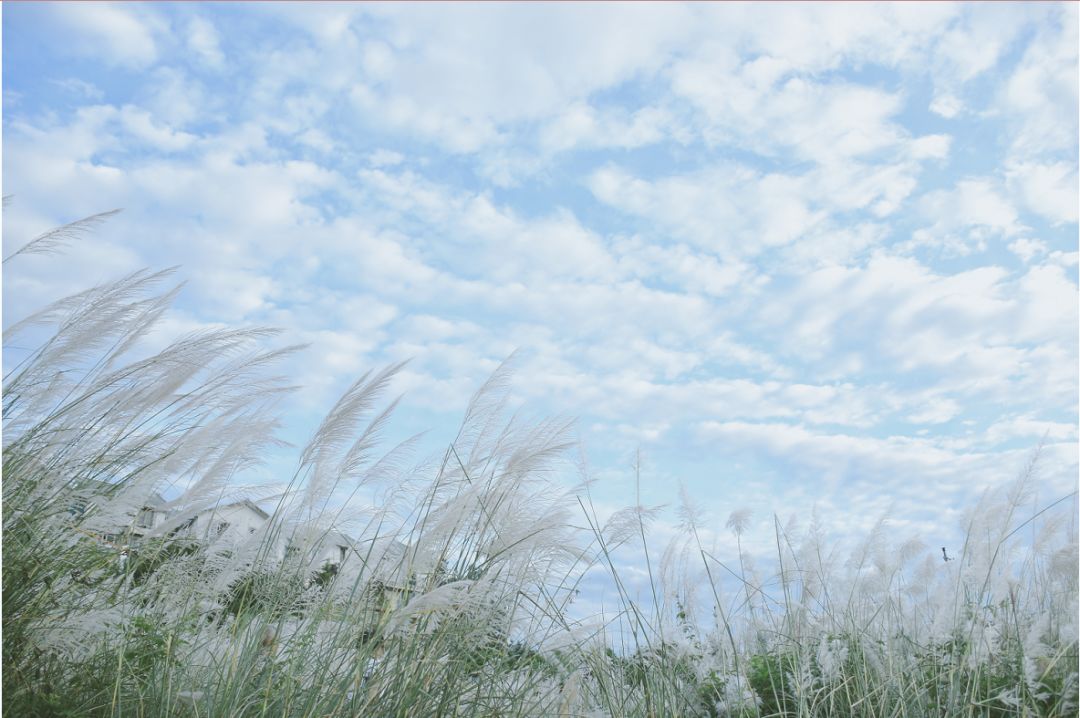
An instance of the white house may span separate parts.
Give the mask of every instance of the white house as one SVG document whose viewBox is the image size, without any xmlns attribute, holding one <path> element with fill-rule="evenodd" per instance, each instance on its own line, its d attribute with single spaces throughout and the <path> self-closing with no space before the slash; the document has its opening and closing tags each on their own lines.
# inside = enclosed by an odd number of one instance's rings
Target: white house
<svg viewBox="0 0 1080 718">
<path fill-rule="evenodd" d="M 168 512 L 161 508 L 166 502 L 160 494 L 155 492 L 139 511 L 130 530 L 131 536 L 142 537 L 166 520 Z"/>
<path fill-rule="evenodd" d="M 307 529 L 299 526 L 283 543 L 283 551 L 280 556 L 302 556 L 312 567 L 321 567 L 331 565 L 341 566 L 350 559 L 355 560 L 357 553 L 353 540 L 338 531 L 330 529 Z"/>
<path fill-rule="evenodd" d="M 261 530 L 270 519 L 270 514 L 250 500 L 233 501 L 202 509 L 180 524 L 176 511 L 166 509 L 167 502 L 160 494 L 154 493 L 145 498 L 140 509 L 127 509 L 124 515 L 108 513 L 101 527 L 93 532 L 99 539 L 119 545 L 136 544 L 148 536 L 155 535 L 165 538 L 205 541 L 239 542 Z M 333 565 L 339 569 L 362 571 L 365 566 L 379 574 L 379 585 L 394 593 L 402 593 L 408 581 L 409 568 L 406 563 L 406 545 L 391 539 L 356 541 L 337 530 L 307 525 L 296 528 L 286 537 L 276 540 L 278 560 L 299 554 L 313 570 Z M 112 487 L 104 482 L 89 482 L 75 495 L 70 511 L 74 517 L 84 516 Z"/>
<path fill-rule="evenodd" d="M 216 541 L 233 542 L 240 541 L 257 532 L 270 520 L 270 515 L 249 499 L 216 505 L 197 513 L 169 534 L 176 538 L 188 538 L 203 541 Z M 331 564 L 341 565 L 351 556 L 355 556 L 357 552 L 352 540 L 338 530 L 297 528 L 285 540 L 275 540 L 279 560 L 291 555 L 302 554 L 311 565 L 319 567 Z M 149 525 L 159 525 L 163 519 L 147 514 L 146 519 Z"/>
<path fill-rule="evenodd" d="M 221 504 L 198 513 L 178 528 L 172 535 L 207 541 L 220 539 L 229 540 L 239 540 L 259 530 L 269 518 L 269 514 L 249 499 L 225 504 Z"/>
<path fill-rule="evenodd" d="M 99 524 L 92 532 L 104 541 L 126 543 L 131 540 L 140 538 L 166 520 L 167 513 L 162 507 L 166 502 L 158 492 L 149 493 L 140 503 L 131 504 L 114 496 L 116 489 L 115 485 L 103 481 L 90 479 L 82 482 L 75 486 L 69 500 L 68 512 L 74 521 L 83 521 L 89 513 L 104 512 L 96 521 L 91 516 L 91 524 Z"/>
<path fill-rule="evenodd" d="M 328 531 L 317 544 L 316 555 L 317 563 L 324 565 L 331 564 L 341 565 L 352 556 L 355 557 L 355 549 L 352 539 L 337 531 Z"/>
</svg>

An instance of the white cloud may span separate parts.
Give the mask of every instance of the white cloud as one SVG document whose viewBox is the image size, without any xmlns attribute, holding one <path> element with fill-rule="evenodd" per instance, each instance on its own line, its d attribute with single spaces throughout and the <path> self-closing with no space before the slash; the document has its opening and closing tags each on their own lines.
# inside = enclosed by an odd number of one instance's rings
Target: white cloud
<svg viewBox="0 0 1080 718">
<path fill-rule="evenodd" d="M 896 147 L 904 140 L 904 134 L 891 119 L 901 108 L 901 96 L 874 88 L 841 82 L 824 83 L 798 77 L 783 79 L 782 65 L 768 65 L 770 72 L 758 72 L 765 60 L 759 59 L 733 67 L 729 58 L 720 62 L 689 60 L 677 64 L 673 70 L 672 90 L 702 110 L 708 119 L 704 135 L 714 145 L 737 145 L 772 157 L 788 153 L 814 162 L 832 163 L 866 156 Z"/>
<path fill-rule="evenodd" d="M 727 260 L 753 257 L 772 248 L 794 246 L 785 261 L 816 256 L 827 261 L 843 261 L 880 240 L 881 232 L 870 223 L 853 224 L 839 219 L 844 213 L 866 209 L 878 217 L 886 217 L 898 211 L 917 184 L 918 165 L 909 160 L 875 165 L 855 162 L 824 166 L 802 174 L 768 173 L 735 163 L 720 163 L 700 171 L 650 179 L 636 176 L 611 164 L 592 173 L 586 183 L 596 199 L 655 225 L 658 229 Z M 921 152 L 940 152 L 945 141 L 934 139 L 926 143 Z"/>
<path fill-rule="evenodd" d="M 699 426 L 703 437 L 723 441 L 729 445 L 742 446 L 752 451 L 762 451 L 784 459 L 812 472 L 820 472 L 835 479 L 843 477 L 858 478 L 869 484 L 882 477 L 908 473 L 916 486 L 933 477 L 940 477 L 966 461 L 950 452 L 939 448 L 931 441 L 898 436 L 885 438 L 865 437 L 847 434 L 815 432 L 802 426 L 776 422 L 752 423 L 733 421 L 705 421 Z"/>
<path fill-rule="evenodd" d="M 619 424 L 614 428 L 617 432 L 637 443 L 651 443 L 656 441 L 663 437 L 670 427 L 669 422 L 658 422 L 641 425 Z"/>
<path fill-rule="evenodd" d="M 403 66 L 397 75 L 404 84 L 400 90 L 424 89 L 434 107 L 463 116 L 486 116 L 496 119 L 547 115 L 598 88 L 615 85 L 653 67 L 663 59 L 662 48 L 677 41 L 692 21 L 690 10 L 679 6 L 643 6 L 630 3 L 620 7 L 617 14 L 602 6 L 516 6 L 441 8 L 419 15 L 403 7 L 385 6 L 373 8 L 374 12 L 401 22 L 407 39 L 396 44 Z M 491 65 L 477 58 L 498 57 L 503 62 Z"/>
<path fill-rule="evenodd" d="M 789 289 L 769 296 L 760 304 L 758 337 L 771 339 L 778 354 L 831 369 L 837 365 L 840 348 L 850 347 L 860 360 L 851 368 L 853 380 L 869 369 L 888 376 L 909 376 L 924 388 L 941 387 L 961 406 L 967 401 L 994 401 L 1058 411 L 1074 404 L 1069 388 L 1076 385 L 1076 359 L 1064 359 L 1075 353 L 1076 285 L 1067 277 L 1065 269 L 1055 264 L 1038 265 L 1016 278 L 1000 267 L 983 267 L 950 275 L 936 273 L 910 259 L 877 255 L 864 267 L 824 267 L 808 274 Z M 931 397 L 897 409 L 915 415 Z"/>
<path fill-rule="evenodd" d="M 1012 118 L 1016 128 L 1011 137 L 1010 153 L 1014 161 L 1025 162 L 1047 154 L 1066 153 L 1075 161 L 1077 139 L 1078 69 L 1078 29 L 1077 8 L 1072 5 L 1053 6 L 1051 13 L 1052 21 L 1043 25 L 1035 38 L 1028 46 L 1020 62 L 1002 87 L 997 103 L 999 110 Z"/>
<path fill-rule="evenodd" d="M 73 94 L 87 99 L 93 102 L 99 102 L 103 99 L 104 95 L 103 91 L 93 83 L 71 77 L 60 80 L 50 80 L 53 84 Z"/>
<path fill-rule="evenodd" d="M 115 64 L 141 68 L 151 64 L 158 58 L 158 49 L 150 23 L 141 10 L 131 6 L 106 3 L 73 3 L 49 6 L 52 17 L 70 39 L 70 48 L 81 54 Z"/>
<path fill-rule="evenodd" d="M 542 281 L 554 278 L 613 277 L 614 264 L 601 238 L 581 225 L 569 211 L 559 210 L 549 216 L 525 222 L 508 209 L 496 207 L 486 196 L 476 196 L 469 201 L 460 219 L 460 228 L 485 242 L 485 251 L 478 256 L 474 254 L 470 261 L 483 263 L 476 268 L 499 281 Z"/>
<path fill-rule="evenodd" d="M 466 154 L 476 152 L 498 142 L 499 134 L 493 122 L 483 117 L 463 117 L 433 112 L 426 102 L 412 96 L 398 95 L 383 98 L 369 86 L 358 84 L 352 88 L 351 96 L 358 110 L 366 115 L 385 130 L 393 128 L 410 130 L 422 137 L 439 141 L 451 152 Z"/>
<path fill-rule="evenodd" d="M 935 56 L 935 70 L 953 83 L 965 83 L 993 68 L 999 61 L 1020 33 L 1031 16 L 1030 10 L 1015 5 L 1001 4 L 966 8 L 949 29 L 936 39 Z"/>
<path fill-rule="evenodd" d="M 171 128 L 155 121 L 153 117 L 146 111 L 132 105 L 126 105 L 119 110 L 118 117 L 121 123 L 130 135 L 156 150 L 171 152 L 187 149 L 196 139 L 194 135 Z"/>
<path fill-rule="evenodd" d="M 366 41 L 360 54 L 366 77 L 353 85 L 350 95 L 359 108 L 384 130 L 412 132 L 454 152 L 467 153 L 502 145 L 505 124 L 552 116 L 587 98 L 592 91 L 624 81 L 639 73 L 655 72 L 689 25 L 691 10 L 681 6 L 645 6 L 629 4 L 613 15 L 605 8 L 594 6 L 498 6 L 438 8 L 419 14 L 388 5 L 364 8 L 394 28 L 377 41 Z M 648 134 L 648 119 L 640 119 L 629 131 Z M 478 60 L 485 57 L 498 58 L 497 63 Z"/>
<path fill-rule="evenodd" d="M 951 119 L 956 117 L 964 110 L 964 106 L 961 100 L 951 93 L 946 92 L 935 95 L 929 107 L 930 111 L 947 119 Z"/>
<path fill-rule="evenodd" d="M 807 189 L 817 201 L 836 210 L 849 211 L 867 208 L 876 218 L 884 218 L 896 212 L 917 186 L 915 165 L 905 162 L 895 164 L 860 164 L 854 163 L 824 168 L 808 176 Z"/>
<path fill-rule="evenodd" d="M 134 105 L 115 106 L 106 104 L 86 105 L 77 110 L 66 124 L 55 121 L 33 125 L 21 122 L 12 122 L 16 137 L 11 144 L 17 147 L 31 147 L 42 156 L 98 164 L 97 156 L 103 152 L 131 151 L 133 144 L 147 149 L 174 152 L 186 149 L 196 140 L 195 136 L 169 126 L 147 111 Z"/>
<path fill-rule="evenodd" d="M 705 16 L 711 21 L 710 33 L 729 46 L 740 40 L 751 57 L 767 56 L 779 59 L 800 71 L 815 75 L 834 68 L 846 61 L 855 63 L 876 62 L 891 67 L 915 60 L 926 48 L 931 39 L 940 33 L 960 10 L 955 6 L 944 4 L 917 8 L 901 5 L 866 5 L 853 6 L 811 5 L 791 5 L 778 12 L 768 6 L 706 6 Z"/>
<path fill-rule="evenodd" d="M 639 235 L 627 238 L 619 238 L 613 244 L 612 249 L 622 272 L 646 281 L 657 281 L 674 284 L 689 292 L 698 293 L 718 297 L 732 294 L 732 290 L 739 288 L 745 293 L 753 293 L 764 280 L 749 263 L 737 261 L 722 261 L 710 254 L 696 250 L 685 244 L 669 246 L 649 242 Z"/>
<path fill-rule="evenodd" d="M 370 165 L 377 168 L 395 166 L 401 164 L 405 158 L 401 153 L 385 149 L 379 149 L 370 154 L 368 160 Z"/>
<path fill-rule="evenodd" d="M 936 439 L 893 436 L 883 438 L 814 431 L 803 426 L 774 422 L 762 423 L 706 421 L 699 426 L 702 440 L 717 442 L 733 457 L 745 454 L 769 456 L 784 462 L 800 477 L 811 476 L 819 479 L 810 495 L 824 502 L 832 501 L 846 507 L 846 515 L 872 514 L 878 516 L 887 511 L 896 516 L 943 519 L 943 508 L 969 504 L 985 489 L 1003 485 L 1016 476 L 1030 456 L 1031 446 L 1011 451 L 991 452 L 943 448 Z M 1071 490 L 1076 463 L 1074 445 L 1059 443 L 1043 451 L 1043 485 L 1053 492 Z M 886 502 L 875 509 L 871 508 L 879 497 Z"/>
<path fill-rule="evenodd" d="M 1024 263 L 1029 263 L 1036 257 L 1046 253 L 1048 248 L 1046 243 L 1039 240 L 1027 238 L 1021 238 L 1011 242 L 1008 246 L 1009 250 L 1018 256 Z"/>
<path fill-rule="evenodd" d="M 1075 223 L 1080 219 L 1080 183 L 1075 162 L 1060 161 L 1048 164 L 1031 162 L 1029 163 L 1019 162 L 1011 164 L 1005 169 L 1009 184 L 1017 186 L 1019 196 L 1030 210 L 1044 217 L 1054 224 Z"/>
<path fill-rule="evenodd" d="M 1062 267 L 1049 264 L 1030 266 L 1027 271 L 1017 282 L 1019 311 L 1015 318 L 1016 326 L 1010 328 L 1010 335 L 1021 341 L 1038 342 L 1061 342 L 1074 348 L 1077 340 L 1076 328 L 1080 322 L 1078 315 L 1077 286 Z"/>
<path fill-rule="evenodd" d="M 672 137 L 688 139 L 687 131 L 678 126 L 675 118 L 665 109 L 653 106 L 644 107 L 632 112 L 612 109 L 599 110 L 584 102 L 577 102 L 556 115 L 540 132 L 539 140 L 541 147 L 548 152 L 563 151 L 579 147 L 598 148 L 635 148 L 663 141 Z"/>
<path fill-rule="evenodd" d="M 962 256 L 975 251 L 984 251 L 990 238 L 1014 236 L 1023 228 L 1016 208 L 997 181 L 989 178 L 967 178 L 958 182 L 954 188 L 947 190 L 936 190 L 922 196 L 918 201 L 921 214 L 934 223 L 930 226 L 917 230 L 912 236 L 911 242 L 903 246 L 910 248 L 926 245 L 940 248 L 948 254 Z"/>
<path fill-rule="evenodd" d="M 949 194 L 930 194 L 924 200 L 925 211 L 940 221 L 946 214 L 954 216 L 956 225 L 971 226 L 985 226 L 1007 234 L 1016 230 L 1017 214 L 1013 206 L 992 182 L 980 178 L 960 181 L 953 192 Z"/>
<path fill-rule="evenodd" d="M 873 426 L 879 421 L 885 393 L 879 387 L 870 392 L 851 384 L 820 384 L 701 376 L 703 365 L 714 360 L 710 353 L 688 347 L 668 346 L 631 336 L 602 345 L 589 345 L 578 351 L 560 351 L 569 364 L 553 371 L 548 357 L 524 365 L 519 375 L 535 397 L 554 395 L 566 411 L 583 411 L 616 423 L 647 421 L 659 417 L 675 432 L 683 432 L 691 423 L 705 419 L 744 420 L 795 419 L 812 425 Z"/>
<path fill-rule="evenodd" d="M 913 423 L 922 424 L 939 424 L 950 421 L 960 413 L 960 406 L 953 400 L 941 397 L 934 397 L 927 402 L 915 413 L 909 415 L 908 420 Z"/>
<path fill-rule="evenodd" d="M 184 74 L 181 70 L 171 67 L 158 66 L 153 71 L 146 90 L 148 96 L 142 105 L 157 118 L 166 118 L 171 126 L 182 129 L 191 124 L 205 121 L 208 117 L 225 116 L 230 103 L 222 96 L 210 93 L 201 83 Z"/>
<path fill-rule="evenodd" d="M 205 65 L 214 69 L 219 69 L 223 67 L 225 62 L 225 57 L 220 45 L 220 38 L 212 22 L 202 17 L 195 16 L 189 21 L 187 38 L 188 46 Z"/>
<path fill-rule="evenodd" d="M 766 248 L 790 244 L 824 218 L 824 214 L 810 206 L 804 179 L 780 174 L 763 174 L 750 168 L 733 165 L 689 175 L 677 175 L 651 181 L 632 176 L 620 168 L 609 166 L 593 173 L 588 180 L 589 188 L 597 199 L 629 213 L 652 221 L 686 241 L 723 257 L 753 256 Z"/>
<path fill-rule="evenodd" d="M 394 51 L 387 43 L 376 40 L 370 40 L 363 44 L 361 59 L 363 69 L 367 76 L 377 81 L 391 80 L 396 66 Z"/>
<path fill-rule="evenodd" d="M 326 133 L 316 129 L 308 129 L 297 136 L 297 140 L 303 144 L 317 151 L 325 154 L 331 152 L 334 148 L 334 143 Z"/>
<path fill-rule="evenodd" d="M 379 231 L 355 219 L 338 218 L 320 234 L 319 255 L 325 259 L 326 269 L 336 280 L 354 282 L 389 300 L 398 301 L 428 302 L 445 290 L 452 280 L 424 262 L 413 249 L 407 237 L 392 231 Z"/>
<path fill-rule="evenodd" d="M 265 250 L 269 243 L 277 244 L 283 242 L 281 230 L 318 221 L 318 212 L 303 201 L 305 197 L 336 182 L 335 175 L 309 162 L 293 161 L 282 163 L 239 162 L 227 155 L 208 152 L 199 162 L 186 164 L 161 162 L 146 163 L 131 170 L 129 180 L 159 207 L 166 204 L 172 211 L 186 214 L 189 207 L 198 207 L 204 222 L 211 222 L 221 238 L 211 243 L 224 250 L 232 246 L 260 246 Z"/>
<path fill-rule="evenodd" d="M 201 296 L 202 312 L 226 322 L 247 321 L 251 316 L 267 310 L 272 303 L 274 295 L 278 293 L 276 282 L 269 277 L 258 273 L 231 267 L 220 266 L 203 269 L 192 276 L 192 283 Z"/>
<path fill-rule="evenodd" d="M 422 237 L 439 236 L 439 242 L 429 247 L 429 254 L 464 278 L 488 278 L 498 283 L 521 282 L 530 285 L 556 280 L 614 277 L 615 265 L 603 238 L 583 226 L 569 210 L 557 208 L 539 217 L 524 218 L 508 207 L 494 204 L 489 193 L 473 194 L 435 183 L 413 170 L 372 169 L 360 171 L 359 177 L 376 202 L 389 213 L 386 219 L 399 224 L 416 225 Z"/>
<path fill-rule="evenodd" d="M 937 134 L 919 137 L 912 141 L 910 147 L 911 156 L 915 159 L 919 160 L 924 159 L 944 159 L 948 157 L 950 148 L 952 144 L 952 139 L 949 135 Z"/>
<path fill-rule="evenodd" d="M 1075 442 L 1077 438 L 1077 424 L 1040 420 L 1029 414 L 1006 418 L 998 421 L 989 426 L 984 433 L 983 440 L 991 445 L 1015 439 L 1023 439 L 1032 442 L 1044 439 L 1049 442 Z"/>
<path fill-rule="evenodd" d="M 781 267 L 789 268 L 793 271 L 803 271 L 808 268 L 833 265 L 849 265 L 858 262 L 886 239 L 889 227 L 883 223 L 865 222 L 846 226 L 824 225 L 816 229 L 786 250 L 784 258 L 777 265 Z"/>
</svg>

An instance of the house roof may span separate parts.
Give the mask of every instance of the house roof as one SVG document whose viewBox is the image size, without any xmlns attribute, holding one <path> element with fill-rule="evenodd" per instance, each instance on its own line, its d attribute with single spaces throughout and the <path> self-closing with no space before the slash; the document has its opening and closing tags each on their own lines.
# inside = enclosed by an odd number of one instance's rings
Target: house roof
<svg viewBox="0 0 1080 718">
<path fill-rule="evenodd" d="M 167 502 L 160 493 L 155 491 L 148 498 L 145 505 L 149 508 L 157 508 L 165 504 Z"/>
<path fill-rule="evenodd" d="M 124 486 L 122 483 L 117 483 L 96 479 L 82 479 L 73 485 L 75 494 L 83 497 L 92 496 L 100 492 L 123 490 Z M 143 503 L 143 508 L 148 508 L 155 509 L 165 504 L 166 500 L 159 492 L 155 491 L 149 494 Z"/>
<path fill-rule="evenodd" d="M 214 508 L 225 508 L 235 506 L 244 506 L 250 509 L 262 518 L 265 519 L 269 519 L 269 513 L 247 498 L 243 500 L 219 505 Z"/>
<path fill-rule="evenodd" d="M 195 510 L 188 509 L 190 516 L 204 516 L 208 514 L 212 514 L 221 510 L 234 507 L 246 507 L 262 519 L 269 519 L 269 514 L 252 501 L 248 499 L 233 501 L 204 506 L 203 508 Z"/>
</svg>

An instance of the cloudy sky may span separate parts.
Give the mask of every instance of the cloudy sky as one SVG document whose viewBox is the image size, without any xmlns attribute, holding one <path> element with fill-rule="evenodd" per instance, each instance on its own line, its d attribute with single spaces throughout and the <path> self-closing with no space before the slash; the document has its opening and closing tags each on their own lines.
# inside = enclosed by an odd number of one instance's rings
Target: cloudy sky
<svg viewBox="0 0 1080 718">
<path fill-rule="evenodd" d="M 1039 492 L 1048 502 L 1075 489 L 1077 473 L 1077 106 L 1077 9 L 1075 4 L 422 4 L 306 4 L 7 4 L 3 9 L 3 127 L 4 256 L 48 227 L 119 206 L 126 211 L 60 257 L 23 257 L 3 269 L 5 326 L 42 302 L 138 268 L 178 265 L 187 287 L 163 332 L 220 324 L 271 324 L 311 347 L 288 368 L 305 389 L 288 407 L 288 435 L 301 440 L 342 389 L 366 369 L 411 356 L 397 387 L 406 392 L 398 427 L 429 427 L 435 444 L 449 440 L 470 394 L 507 354 L 519 349 L 514 394 L 532 413 L 576 415 L 602 507 L 633 502 L 632 455 L 640 446 L 642 501 L 677 502 L 679 482 L 719 527 L 734 508 L 752 509 L 752 529 L 771 537 L 773 514 L 819 512 L 836 532 L 861 531 L 887 511 L 897 529 L 946 542 L 975 495 L 1016 475 L 1044 436 Z"/>
</svg>

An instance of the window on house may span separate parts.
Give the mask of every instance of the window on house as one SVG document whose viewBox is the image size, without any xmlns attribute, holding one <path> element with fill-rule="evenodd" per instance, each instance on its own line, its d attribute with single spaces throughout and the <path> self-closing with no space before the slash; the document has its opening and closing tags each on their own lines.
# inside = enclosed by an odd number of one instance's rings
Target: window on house
<svg viewBox="0 0 1080 718">
<path fill-rule="evenodd" d="M 347 548 L 346 546 L 338 546 L 339 552 L 339 561 L 343 563 L 346 558 Z"/>
<path fill-rule="evenodd" d="M 215 536 L 219 537 L 224 534 L 230 525 L 228 521 L 219 521 L 215 526 Z"/>
<path fill-rule="evenodd" d="M 141 528 L 152 528 L 154 523 L 154 510 L 145 507 L 139 514 L 137 518 L 136 525 Z"/>
</svg>

